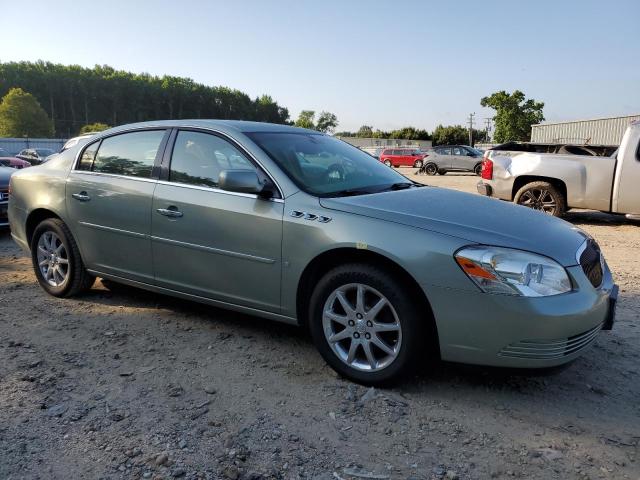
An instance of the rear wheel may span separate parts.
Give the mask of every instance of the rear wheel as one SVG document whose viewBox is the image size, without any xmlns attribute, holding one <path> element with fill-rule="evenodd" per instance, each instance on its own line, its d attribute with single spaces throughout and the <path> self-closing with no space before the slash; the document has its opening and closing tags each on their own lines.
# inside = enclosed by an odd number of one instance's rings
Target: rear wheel
<svg viewBox="0 0 640 480">
<path fill-rule="evenodd" d="M 72 296 L 90 288 L 95 279 L 86 270 L 82 261 L 79 250 L 66 224 L 57 218 L 50 218 L 43 221 L 36 227 L 31 242 L 32 261 L 37 280 L 45 291 L 53 296 L 62 297 Z"/>
<path fill-rule="evenodd" d="M 430 163 L 426 165 L 424 169 L 426 174 L 432 176 L 439 172 L 438 171 L 436 164 Z"/>
<path fill-rule="evenodd" d="M 520 188 L 516 194 L 514 200 L 515 203 L 559 217 L 563 215 L 566 210 L 566 200 L 563 194 L 555 186 L 550 183 L 542 181 L 535 181 L 527 184 Z"/>
<path fill-rule="evenodd" d="M 414 162 L 414 168 L 421 168 L 423 164 L 423 161 L 419 159 Z"/>
<path fill-rule="evenodd" d="M 406 290 L 393 277 L 383 270 L 367 264 L 349 264 L 332 269 L 319 281 L 312 295 L 310 305 L 310 330 L 314 343 L 327 363 L 340 374 L 356 382 L 372 385 L 385 384 L 396 380 L 409 373 L 417 366 L 420 347 L 424 344 L 420 317 Z"/>
</svg>

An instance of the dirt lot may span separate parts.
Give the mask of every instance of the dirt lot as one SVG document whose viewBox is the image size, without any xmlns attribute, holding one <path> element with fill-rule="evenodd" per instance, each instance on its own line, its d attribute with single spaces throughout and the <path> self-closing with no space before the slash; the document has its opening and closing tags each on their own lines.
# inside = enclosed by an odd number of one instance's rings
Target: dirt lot
<svg viewBox="0 0 640 480">
<path fill-rule="evenodd" d="M 602 332 L 593 348 L 567 368 L 547 372 L 520 372 L 439 364 L 392 390 L 370 390 L 338 378 L 323 362 L 307 338 L 294 328 L 125 287 L 109 291 L 98 280 L 89 295 L 63 301 L 48 296 L 37 285 L 27 257 L 14 245 L 6 232 L 0 234 L 0 478 L 60 479 L 83 478 L 221 478 L 402 479 L 571 478 L 640 479 L 640 226 L 609 215 L 590 212 L 571 213 L 568 220 L 591 233 L 600 242 L 621 289 L 617 323 L 612 333 Z M 477 176 L 449 175 L 442 177 L 414 177 L 435 185 L 474 191 Z"/>
</svg>

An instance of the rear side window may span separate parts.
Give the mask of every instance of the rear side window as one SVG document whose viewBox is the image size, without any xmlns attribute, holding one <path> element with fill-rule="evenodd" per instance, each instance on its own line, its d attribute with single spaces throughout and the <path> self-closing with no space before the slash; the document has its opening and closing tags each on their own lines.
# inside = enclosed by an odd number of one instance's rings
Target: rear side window
<svg viewBox="0 0 640 480">
<path fill-rule="evenodd" d="M 100 142 L 95 142 L 87 147 L 84 151 L 77 166 L 77 170 L 90 171 L 92 170 L 93 164 L 98 147 Z"/>
<path fill-rule="evenodd" d="M 438 148 L 440 149 L 436 149 L 436 152 L 441 155 L 450 155 L 451 151 L 451 149 L 449 148 Z"/>
<path fill-rule="evenodd" d="M 215 135 L 200 132 L 180 131 L 177 136 L 172 154 L 169 181 L 208 187 L 217 187 L 220 172 L 229 169 L 241 169 L 256 170 L 252 163 L 233 145 L 227 141 Z"/>
<path fill-rule="evenodd" d="M 399 156 L 403 155 L 402 154 L 402 150 L 393 150 L 392 153 L 392 155 Z"/>
<path fill-rule="evenodd" d="M 103 139 L 98 150 L 93 163 L 93 171 L 97 172 L 145 178 L 150 177 L 159 147 L 165 134 L 165 130 L 155 130 L 153 131 L 145 131 L 125 133 Z"/>
</svg>

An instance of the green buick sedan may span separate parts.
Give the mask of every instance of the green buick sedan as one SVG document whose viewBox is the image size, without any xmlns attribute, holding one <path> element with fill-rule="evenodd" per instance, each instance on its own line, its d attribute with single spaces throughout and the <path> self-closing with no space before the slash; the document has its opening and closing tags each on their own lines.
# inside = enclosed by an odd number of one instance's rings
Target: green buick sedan
<svg viewBox="0 0 640 480">
<path fill-rule="evenodd" d="M 9 191 L 9 221 L 14 240 L 31 255 L 36 277 L 44 290 L 55 297 L 72 297 L 90 288 L 96 277 L 305 327 L 324 360 L 341 375 L 364 384 L 385 384 L 438 357 L 446 361 L 509 367 L 549 367 L 572 361 L 593 343 L 600 330 L 612 328 L 617 290 L 597 242 L 565 221 L 519 206 L 465 193 L 413 183 L 360 150 L 330 136 L 305 129 L 254 122 L 210 120 L 180 120 L 133 124 L 110 129 L 79 143 L 45 164 L 13 173 Z"/>
</svg>

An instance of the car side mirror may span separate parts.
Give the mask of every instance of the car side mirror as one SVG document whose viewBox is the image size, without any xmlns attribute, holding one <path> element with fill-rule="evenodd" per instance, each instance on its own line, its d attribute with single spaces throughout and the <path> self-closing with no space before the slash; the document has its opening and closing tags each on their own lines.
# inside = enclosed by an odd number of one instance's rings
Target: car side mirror
<svg viewBox="0 0 640 480">
<path fill-rule="evenodd" d="M 223 190 L 234 192 L 255 194 L 267 197 L 271 197 L 273 192 L 272 188 L 260 181 L 259 177 L 254 170 L 242 169 L 228 169 L 220 172 L 218 182 L 218 187 Z"/>
</svg>

